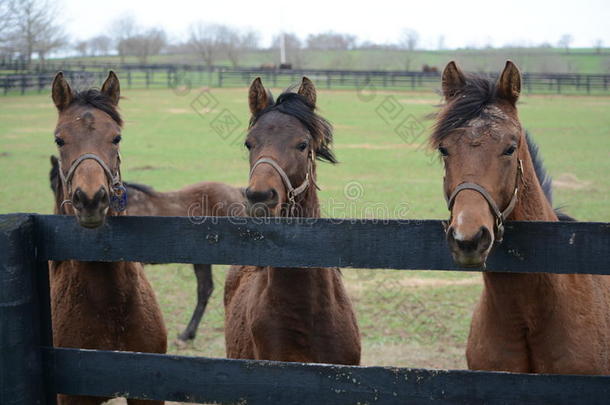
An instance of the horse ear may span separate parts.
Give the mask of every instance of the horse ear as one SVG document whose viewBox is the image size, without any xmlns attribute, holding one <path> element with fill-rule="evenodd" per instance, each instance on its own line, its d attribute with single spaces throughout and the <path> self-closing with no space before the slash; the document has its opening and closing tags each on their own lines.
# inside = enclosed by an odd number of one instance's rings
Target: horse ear
<svg viewBox="0 0 610 405">
<path fill-rule="evenodd" d="M 119 80 L 116 74 L 111 70 L 110 70 L 107 78 L 103 84 L 101 90 L 102 93 L 109 97 L 112 102 L 115 106 L 118 105 L 120 97 L 120 85 Z"/>
<path fill-rule="evenodd" d="M 503 71 L 500 76 L 497 83 L 498 96 L 510 102 L 515 105 L 520 95 L 521 89 L 521 74 L 517 66 L 512 61 L 508 60 Z"/>
<path fill-rule="evenodd" d="M 55 77 L 52 86 L 52 98 L 55 105 L 58 111 L 62 111 L 71 104 L 74 96 L 72 91 L 68 83 L 64 77 L 63 72 L 59 72 Z"/>
<path fill-rule="evenodd" d="M 249 96 L 248 94 L 250 112 L 254 116 L 259 113 L 270 105 L 270 95 L 264 87 L 262 81 L 260 77 L 257 77 L 251 84 L 249 90 Z"/>
<path fill-rule="evenodd" d="M 454 61 L 450 61 L 445 68 L 442 75 L 442 88 L 443 94 L 446 100 L 450 100 L 452 98 L 464 87 L 466 83 L 466 79 L 463 73 Z"/>
<path fill-rule="evenodd" d="M 297 93 L 305 98 L 311 106 L 315 108 L 317 99 L 316 90 L 314 85 L 312 81 L 308 78 L 304 76 L 301 83 Z"/>
</svg>

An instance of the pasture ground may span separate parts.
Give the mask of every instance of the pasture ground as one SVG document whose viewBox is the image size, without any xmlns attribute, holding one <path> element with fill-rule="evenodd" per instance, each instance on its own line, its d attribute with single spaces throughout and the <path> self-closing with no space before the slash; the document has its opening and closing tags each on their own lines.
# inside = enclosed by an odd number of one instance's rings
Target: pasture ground
<svg viewBox="0 0 610 405">
<path fill-rule="evenodd" d="M 445 218 L 447 210 L 441 192 L 442 168 L 435 153 L 427 152 L 424 144 L 432 122 L 425 118 L 441 100 L 435 93 L 383 92 L 370 89 L 366 92 L 346 91 L 319 91 L 320 112 L 335 125 L 335 149 L 341 163 L 334 167 L 322 163 L 317 167 L 324 217 Z M 133 90 L 125 92 L 121 105 L 125 121 L 122 150 L 124 180 L 152 185 L 163 192 L 202 180 L 211 180 L 243 185 L 247 182 L 248 168 L 243 141 L 248 115 L 246 89 L 223 89 Z M 358 314 L 363 340 L 363 364 L 437 368 L 465 368 L 464 350 L 472 310 L 481 290 L 480 275 L 476 273 L 417 271 L 383 271 L 346 269 L 343 274 Z M 555 204 L 582 221 L 610 221 L 610 113 L 610 97 L 552 96 L 529 96 L 522 99 L 520 106 L 521 119 L 540 146 L 548 170 L 555 177 Z M 21 212 L 51 213 L 53 203 L 48 181 L 49 155 L 57 153 L 52 139 L 56 115 L 49 94 L 0 97 L 0 213 Z M 171 340 L 186 325 L 195 303 L 195 280 L 190 264 L 147 266 L 147 272 L 163 309 Z M 214 266 L 215 290 L 195 342 L 184 349 L 170 343 L 170 353 L 224 358 L 223 315 L 222 300 L 225 266 Z"/>
</svg>

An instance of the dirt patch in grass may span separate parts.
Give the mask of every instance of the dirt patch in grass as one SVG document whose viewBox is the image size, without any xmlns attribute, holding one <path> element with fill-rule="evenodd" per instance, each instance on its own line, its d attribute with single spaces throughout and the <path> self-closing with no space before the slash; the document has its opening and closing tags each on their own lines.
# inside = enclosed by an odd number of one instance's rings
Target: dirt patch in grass
<svg viewBox="0 0 610 405">
<path fill-rule="evenodd" d="M 564 173 L 554 178 L 553 179 L 553 186 L 559 188 L 574 190 L 578 190 L 582 189 L 587 188 L 592 185 L 592 181 L 580 180 L 574 174 L 570 173 Z"/>
<path fill-rule="evenodd" d="M 188 114 L 193 112 L 192 110 L 180 108 L 170 108 L 166 110 L 166 111 L 171 114 Z"/>
<path fill-rule="evenodd" d="M 428 98 L 407 98 L 403 99 L 399 99 L 399 102 L 403 104 L 410 104 L 429 105 L 434 105 L 433 100 L 432 100 Z"/>
</svg>

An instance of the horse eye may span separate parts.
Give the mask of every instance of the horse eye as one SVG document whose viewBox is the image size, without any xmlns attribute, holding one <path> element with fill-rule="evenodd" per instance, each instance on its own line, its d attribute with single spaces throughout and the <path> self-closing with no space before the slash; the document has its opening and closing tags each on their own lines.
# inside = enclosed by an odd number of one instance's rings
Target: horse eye
<svg viewBox="0 0 610 405">
<path fill-rule="evenodd" d="M 56 137 L 54 141 L 55 141 L 56 145 L 59 147 L 63 146 L 65 143 L 65 142 L 62 138 Z"/>
<path fill-rule="evenodd" d="M 112 143 L 116 145 L 119 144 L 119 143 L 122 139 L 123 138 L 119 135 L 118 135 L 113 138 Z"/>
<path fill-rule="evenodd" d="M 297 147 L 298 150 L 303 151 L 307 148 L 307 144 L 306 142 L 302 142 L 298 144 Z"/>
<path fill-rule="evenodd" d="M 516 146 L 515 145 L 511 145 L 510 147 L 505 150 L 503 154 L 507 156 L 508 156 L 512 155 L 515 151 L 516 150 Z"/>
<path fill-rule="evenodd" d="M 438 149 L 442 156 L 448 156 L 449 154 L 448 150 L 444 147 L 440 146 L 439 147 Z"/>
<path fill-rule="evenodd" d="M 246 141 L 244 144 L 245 147 L 249 150 L 251 150 L 252 146 L 250 142 Z"/>
</svg>

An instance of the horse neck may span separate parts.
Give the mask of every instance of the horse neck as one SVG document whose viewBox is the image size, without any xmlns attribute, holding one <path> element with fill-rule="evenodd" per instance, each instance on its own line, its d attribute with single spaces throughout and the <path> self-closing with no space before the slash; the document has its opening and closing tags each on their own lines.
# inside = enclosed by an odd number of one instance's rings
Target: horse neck
<svg viewBox="0 0 610 405">
<path fill-rule="evenodd" d="M 82 296 L 97 303 L 113 304 L 122 305 L 136 294 L 140 284 L 139 263 L 129 262 L 85 262 L 72 260 L 63 262 L 56 262 L 54 272 L 64 283 L 60 288 L 69 290 L 71 295 Z M 52 280 L 56 278 L 54 274 Z"/>
<path fill-rule="evenodd" d="M 535 171 L 534 165 L 526 143 L 525 138 L 519 149 L 519 156 L 522 160 L 523 164 L 523 176 L 522 181 L 519 187 L 517 202 L 513 211 L 508 219 L 511 220 L 534 221 L 557 221 L 558 219 L 552 206 L 546 197 Z"/>
<path fill-rule="evenodd" d="M 305 291 L 312 292 L 318 286 L 324 285 L 330 282 L 329 273 L 318 269 L 298 268 L 286 268 L 268 267 L 268 283 L 273 286 L 274 291 L 294 290 L 296 286 L 300 292 Z M 301 197 L 296 199 L 296 208 L 293 215 L 289 211 L 288 216 L 294 216 L 310 218 L 320 218 L 320 212 L 319 201 L 315 184 L 316 174 L 315 163 L 312 169 L 312 181 Z"/>
<path fill-rule="evenodd" d="M 516 310 L 529 308 L 536 303 L 540 305 L 539 310 L 548 309 L 554 296 L 554 285 L 558 275 L 542 273 L 508 273 L 486 272 L 483 275 L 486 290 L 492 299 L 503 311 L 512 306 Z M 557 217 L 551 205 L 544 193 L 535 171 L 533 162 L 526 143 L 525 138 L 519 148 L 519 155 L 523 163 L 523 176 L 519 187 L 517 203 L 508 220 L 536 221 L 558 221 Z"/>
<path fill-rule="evenodd" d="M 288 209 L 285 216 L 291 217 L 320 218 L 320 210 L 318 197 L 315 183 L 316 179 L 316 172 L 315 161 L 312 165 L 311 174 L 312 178 L 309 185 L 302 195 L 297 197 L 295 202 L 296 206 L 294 210 Z"/>
</svg>

